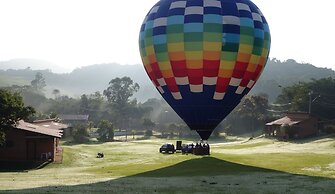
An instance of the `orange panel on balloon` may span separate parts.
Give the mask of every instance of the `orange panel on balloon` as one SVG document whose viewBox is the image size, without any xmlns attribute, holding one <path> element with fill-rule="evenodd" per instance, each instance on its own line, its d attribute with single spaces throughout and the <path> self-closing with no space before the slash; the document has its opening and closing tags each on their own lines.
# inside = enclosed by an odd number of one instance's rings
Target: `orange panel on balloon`
<svg viewBox="0 0 335 194">
<path fill-rule="evenodd" d="M 186 56 L 185 58 L 185 53 L 183 52 L 169 52 L 169 56 L 171 61 L 178 61 L 185 60 Z"/>
</svg>

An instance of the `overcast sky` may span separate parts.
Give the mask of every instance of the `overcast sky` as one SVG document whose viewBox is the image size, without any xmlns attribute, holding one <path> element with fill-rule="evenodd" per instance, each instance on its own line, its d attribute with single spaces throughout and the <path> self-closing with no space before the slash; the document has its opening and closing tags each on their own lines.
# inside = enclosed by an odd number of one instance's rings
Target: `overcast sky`
<svg viewBox="0 0 335 194">
<path fill-rule="evenodd" d="M 138 47 L 138 34 L 141 23 L 148 10 L 154 5 L 157 0 L 133 0 L 129 1 L 121 0 L 0 0 L 0 61 L 4 61 L 17 58 L 26 58 L 41 59 L 69 69 L 82 66 L 100 63 L 109 63 L 114 62 L 122 64 L 136 64 L 141 63 Z M 320 67 L 327 67 L 335 70 L 334 50 L 335 42 L 335 35 L 334 14 L 335 0 L 252 0 L 263 12 L 269 23 L 272 36 L 272 45 L 270 57 L 275 57 L 281 60 L 292 58 L 300 62 L 308 62 Z"/>
</svg>

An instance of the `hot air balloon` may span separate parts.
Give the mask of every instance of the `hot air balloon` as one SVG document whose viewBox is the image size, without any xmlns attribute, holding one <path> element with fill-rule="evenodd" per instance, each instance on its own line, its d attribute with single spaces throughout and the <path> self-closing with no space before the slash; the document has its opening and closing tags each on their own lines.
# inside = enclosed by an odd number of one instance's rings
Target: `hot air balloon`
<svg viewBox="0 0 335 194">
<path fill-rule="evenodd" d="M 161 95 L 174 110 L 192 130 L 196 130 L 203 140 L 208 140 L 212 132 L 223 119 L 239 104 L 241 100 L 254 86 L 266 64 L 270 48 L 270 34 L 267 22 L 259 8 L 249 0 L 159 0 L 152 8 L 146 16 L 140 30 L 139 42 L 140 52 L 145 69 L 149 77 Z"/>
</svg>

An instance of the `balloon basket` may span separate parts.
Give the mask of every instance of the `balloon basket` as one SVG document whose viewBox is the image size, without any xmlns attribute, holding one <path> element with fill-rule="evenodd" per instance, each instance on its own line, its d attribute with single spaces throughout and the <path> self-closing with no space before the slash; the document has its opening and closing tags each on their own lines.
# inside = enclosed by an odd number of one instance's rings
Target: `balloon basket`
<svg viewBox="0 0 335 194">
<path fill-rule="evenodd" d="M 208 143 L 201 140 L 200 142 L 196 143 L 193 149 L 193 154 L 196 155 L 210 155 L 210 147 Z"/>
</svg>

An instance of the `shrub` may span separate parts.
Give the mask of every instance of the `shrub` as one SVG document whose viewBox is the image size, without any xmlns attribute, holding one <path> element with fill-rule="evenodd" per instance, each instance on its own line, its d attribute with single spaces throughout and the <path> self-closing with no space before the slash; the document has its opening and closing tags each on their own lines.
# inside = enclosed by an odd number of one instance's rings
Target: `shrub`
<svg viewBox="0 0 335 194">
<path fill-rule="evenodd" d="M 97 131 L 99 135 L 99 136 L 98 140 L 101 141 L 113 141 L 114 137 L 114 129 L 113 125 L 110 121 L 106 120 L 101 120 L 98 126 L 99 129 Z"/>
<path fill-rule="evenodd" d="M 147 137 L 153 136 L 153 134 L 152 130 L 146 130 L 144 135 Z"/>
<path fill-rule="evenodd" d="M 75 126 L 74 127 L 72 133 L 74 141 L 74 142 L 79 143 L 84 143 L 89 141 L 89 136 L 87 128 L 87 125 L 85 124 L 79 124 Z"/>
</svg>

